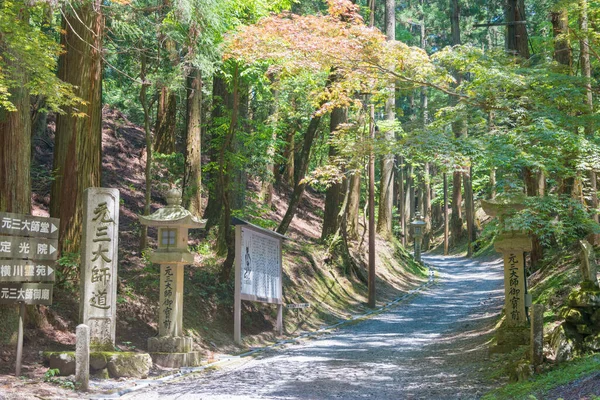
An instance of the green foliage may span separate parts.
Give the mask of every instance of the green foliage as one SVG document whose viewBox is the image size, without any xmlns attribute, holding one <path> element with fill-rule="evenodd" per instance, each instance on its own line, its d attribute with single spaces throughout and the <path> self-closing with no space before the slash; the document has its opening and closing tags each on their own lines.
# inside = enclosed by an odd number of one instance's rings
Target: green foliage
<svg viewBox="0 0 600 400">
<path fill-rule="evenodd" d="M 67 389 L 76 390 L 76 383 L 69 379 L 59 377 L 60 371 L 59 369 L 48 369 L 44 375 L 44 382 L 46 382 L 58 385 L 63 388 Z"/>
<path fill-rule="evenodd" d="M 56 284 L 71 292 L 75 292 L 78 287 L 78 283 L 80 263 L 80 254 L 76 252 L 63 252 L 57 261 L 57 267 L 55 272 L 56 278 Z"/>
<path fill-rule="evenodd" d="M 558 246 L 565 248 L 574 244 L 581 239 L 592 233 L 600 233 L 600 226 L 592 220 L 589 213 L 580 202 L 573 199 L 569 196 L 548 195 L 543 197 L 531 197 L 526 200 L 526 208 L 507 220 L 507 224 L 537 235 L 542 243 L 548 247 Z"/>
<path fill-rule="evenodd" d="M 80 100 L 74 94 L 72 86 L 59 80 L 56 75 L 57 57 L 61 51 L 61 47 L 56 41 L 58 27 L 52 23 L 52 19 L 47 17 L 49 4 L 41 2 L 26 3 L 20 0 L 8 0 L 0 2 L 0 68 L 0 107 L 10 111 L 16 111 L 11 101 L 9 91 L 15 87 L 26 87 L 32 95 L 45 96 L 47 109 L 54 111 L 61 112 L 61 107 L 78 104 Z"/>
<path fill-rule="evenodd" d="M 183 154 L 174 152 L 176 153 L 169 154 L 153 153 L 153 181 L 159 185 L 167 188 L 174 187 L 181 187 L 181 183 L 183 179 L 184 170 L 185 166 L 185 162 Z"/>
<path fill-rule="evenodd" d="M 596 355 L 592 355 L 577 360 L 571 363 L 561 365 L 546 373 L 534 376 L 533 380 L 509 384 L 486 394 L 482 400 L 527 399 L 525 398 L 539 399 L 545 399 L 549 391 L 560 386 L 595 373 L 597 373 L 597 367 L 600 360 L 600 356 Z"/>
</svg>

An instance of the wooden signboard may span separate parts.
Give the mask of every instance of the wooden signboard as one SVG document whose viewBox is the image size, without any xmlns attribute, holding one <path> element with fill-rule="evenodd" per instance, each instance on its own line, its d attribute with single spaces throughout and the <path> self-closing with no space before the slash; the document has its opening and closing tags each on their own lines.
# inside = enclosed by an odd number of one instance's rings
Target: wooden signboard
<svg viewBox="0 0 600 400">
<path fill-rule="evenodd" d="M 56 260 L 58 257 L 58 239 L 50 239 L 14 236 L 0 236 L 0 258 L 17 259 L 48 260 Z"/>
<path fill-rule="evenodd" d="M 0 304 L 13 304 L 22 303 L 28 305 L 50 305 L 52 302 L 53 285 L 46 283 L 2 283 L 0 285 Z"/>
<path fill-rule="evenodd" d="M 41 237 L 54 239 L 58 239 L 58 233 L 59 219 L 55 218 L 41 217 L 19 214 L 0 212 L 0 234 L 20 236 L 24 236 Z"/>
<path fill-rule="evenodd" d="M 53 283 L 36 283 L 40 282 L 55 282 L 54 260 L 58 260 L 58 240 L 60 219 L 41 217 L 29 215 L 0 212 L 0 304 L 19 304 L 19 326 L 17 342 L 16 376 L 20 375 L 21 368 L 25 305 L 52 305 Z"/>
<path fill-rule="evenodd" d="M 277 304 L 278 309 L 277 316 L 277 329 L 280 335 L 283 329 L 282 252 L 282 242 L 286 237 L 275 232 L 256 226 L 245 221 L 233 217 L 232 222 L 236 229 L 235 278 L 234 309 L 234 339 L 235 343 L 241 343 L 241 301 L 243 300 Z"/>
<path fill-rule="evenodd" d="M 55 282 L 55 262 L 51 261 L 10 260 L 0 260 L 0 282 Z"/>
</svg>

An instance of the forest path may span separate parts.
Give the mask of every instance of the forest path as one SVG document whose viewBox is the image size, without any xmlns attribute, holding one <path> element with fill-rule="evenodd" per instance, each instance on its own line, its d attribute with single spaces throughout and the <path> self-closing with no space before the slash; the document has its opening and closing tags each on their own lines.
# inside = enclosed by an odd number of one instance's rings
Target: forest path
<svg viewBox="0 0 600 400">
<path fill-rule="evenodd" d="M 501 309 L 503 293 L 502 261 L 485 262 L 459 257 L 426 256 L 422 260 L 437 269 L 438 283 L 422 290 L 418 295 L 407 302 L 363 322 L 344 326 L 332 334 L 281 350 L 268 351 L 255 358 L 244 358 L 221 369 L 194 376 L 189 376 L 177 382 L 136 392 L 122 397 L 129 399 L 206 399 L 393 399 L 477 399 L 490 388 L 490 383 L 483 379 L 484 372 L 490 368 L 486 343 L 490 336 L 490 330 Z"/>
</svg>

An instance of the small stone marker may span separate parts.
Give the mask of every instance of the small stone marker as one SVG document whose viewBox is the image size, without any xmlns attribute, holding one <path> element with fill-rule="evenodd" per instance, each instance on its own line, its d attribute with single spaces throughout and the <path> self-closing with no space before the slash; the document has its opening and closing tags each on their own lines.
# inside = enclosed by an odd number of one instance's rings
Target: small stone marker
<svg viewBox="0 0 600 400">
<path fill-rule="evenodd" d="M 530 362 L 535 366 L 542 365 L 544 356 L 543 351 L 544 340 L 543 333 L 544 322 L 543 324 L 544 305 L 540 304 L 533 304 L 531 310 L 531 339 L 530 343 L 531 347 Z"/>
<path fill-rule="evenodd" d="M 90 333 L 90 345 L 95 348 L 114 349 L 115 337 L 118 243 L 119 211 L 119 189 L 99 188 L 87 188 L 84 193 L 84 220 L 81 259 L 82 266 L 81 277 L 80 322 L 89 326 Z"/>
<path fill-rule="evenodd" d="M 583 281 L 587 281 L 592 282 L 595 287 L 598 287 L 597 270 L 595 255 L 593 247 L 587 240 L 580 240 L 579 242 L 581 249 L 581 265 L 580 269 L 582 276 Z"/>
<path fill-rule="evenodd" d="M 78 390 L 83 391 L 88 391 L 89 389 L 90 352 L 90 331 L 88 326 L 84 324 L 81 324 L 76 327 L 76 355 L 75 353 L 76 364 L 75 381 L 79 384 Z"/>
</svg>

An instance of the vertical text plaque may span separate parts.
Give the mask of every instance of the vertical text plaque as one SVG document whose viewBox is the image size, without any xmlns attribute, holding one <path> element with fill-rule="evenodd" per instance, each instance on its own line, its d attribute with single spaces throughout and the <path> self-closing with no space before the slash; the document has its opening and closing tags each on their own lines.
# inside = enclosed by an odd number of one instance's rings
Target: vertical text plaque
<svg viewBox="0 0 600 400">
<path fill-rule="evenodd" d="M 87 188 L 84 193 L 84 216 L 83 237 L 81 255 L 81 280 L 80 323 L 90 326 L 90 345 L 97 347 L 113 347 L 115 342 L 115 333 L 117 274 L 119 211 L 119 193 L 118 189 L 98 188 Z"/>
</svg>

